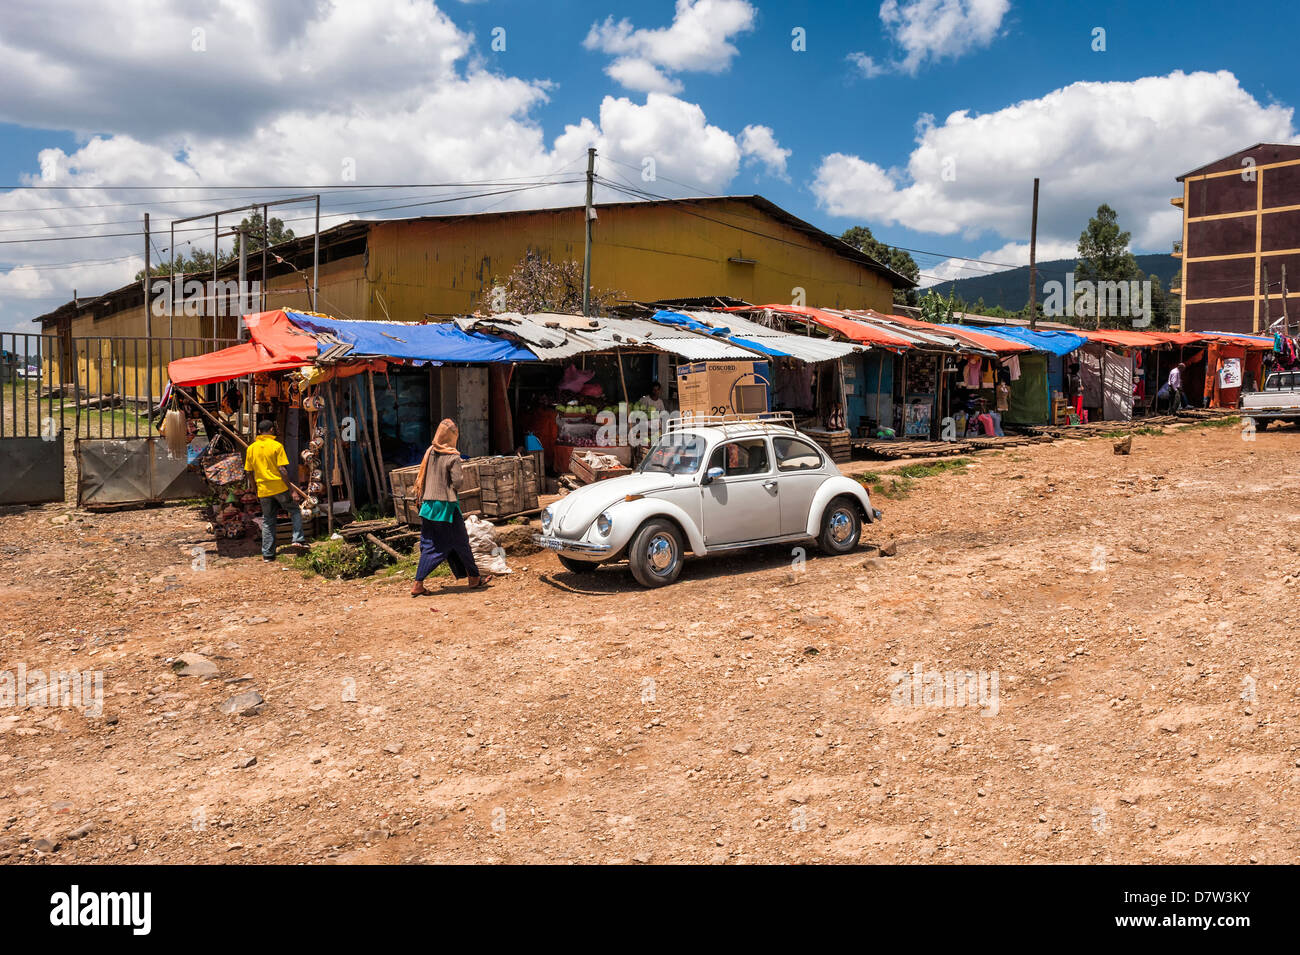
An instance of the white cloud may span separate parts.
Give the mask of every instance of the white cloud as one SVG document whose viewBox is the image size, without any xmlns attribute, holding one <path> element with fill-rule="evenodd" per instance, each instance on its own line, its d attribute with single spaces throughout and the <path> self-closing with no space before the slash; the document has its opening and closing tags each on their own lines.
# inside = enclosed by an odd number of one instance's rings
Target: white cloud
<svg viewBox="0 0 1300 955">
<path fill-rule="evenodd" d="M 429 0 L 368 0 L 364 3 L 320 3 L 315 0 L 231 0 L 161 4 L 148 0 L 120 0 L 109 7 L 80 0 L 46 0 L 40 4 L 8 5 L 0 38 L 0 118 L 25 125 L 94 134 L 108 130 L 155 138 L 168 134 L 220 131 L 232 136 L 289 107 L 330 110 L 339 102 L 355 102 L 361 89 L 372 99 L 384 98 L 397 107 L 410 106 L 424 87 L 450 79 L 473 41 Z"/>
<path fill-rule="evenodd" d="M 596 144 L 598 155 L 645 169 L 645 159 L 652 159 L 656 178 L 649 181 L 631 180 L 636 187 L 658 194 L 715 193 L 722 192 L 738 172 L 742 148 L 731 134 L 707 122 L 704 112 L 699 106 L 665 94 L 650 93 L 643 105 L 622 97 L 606 96 L 601 103 L 599 128 L 588 122 L 570 127 L 557 139 L 555 149 L 558 155 L 578 153 L 588 145 Z M 689 188 L 672 183 L 669 178 L 690 184 Z M 625 172 L 619 172 L 626 178 L 632 178 Z"/>
<path fill-rule="evenodd" d="M 847 59 L 855 66 L 859 74 L 866 78 L 874 78 L 888 72 L 888 67 L 879 63 L 872 57 L 860 52 L 856 52 L 848 55 Z"/>
<path fill-rule="evenodd" d="M 735 36 L 753 29 L 756 9 L 745 0 L 677 0 L 673 23 L 667 28 L 635 28 L 627 18 L 617 21 L 610 15 L 603 23 L 593 24 L 584 41 L 585 48 L 617 56 L 605 73 L 626 88 L 644 92 L 678 92 L 681 88 L 680 82 L 669 78 L 668 74 L 676 72 L 701 72 L 716 73 L 725 71 L 738 50 L 730 41 Z"/>
<path fill-rule="evenodd" d="M 677 93 L 684 87 L 681 81 L 668 76 L 648 60 L 636 57 L 619 58 L 607 68 L 606 73 L 618 83 L 626 88 L 646 92 Z"/>
<path fill-rule="evenodd" d="M 158 10 L 141 0 L 126 0 L 126 11 L 83 0 L 51 0 L 67 30 L 40 32 L 50 15 L 17 8 L 0 36 L 0 122 L 29 122 L 83 133 L 77 148 L 41 150 L 32 160 L 29 184 L 114 186 L 96 192 L 0 191 L 0 326 L 31 332 L 30 318 L 69 300 L 75 287 L 83 296 L 122 286 L 142 265 L 142 238 L 105 234 L 138 231 L 144 210 L 152 212 L 156 247 L 166 255 L 168 219 L 250 202 L 245 191 L 230 190 L 237 200 L 173 188 L 181 185 L 454 182 L 540 177 L 562 168 L 573 179 L 581 175 L 587 145 L 597 145 L 601 163 L 654 161 L 657 180 L 639 181 L 634 172 L 619 171 L 641 189 L 671 195 L 725 192 L 741 167 L 743 138 L 710 123 L 701 107 L 669 95 L 675 81 L 638 103 L 623 97 L 605 96 L 596 119 L 580 118 L 551 139 L 534 116 L 552 88 L 547 80 L 527 80 L 487 70 L 473 40 L 427 0 L 374 0 L 365 4 L 275 6 L 233 0 L 213 9 L 197 3 Z M 580 204 L 583 186 L 574 182 L 512 194 L 393 209 L 383 207 L 486 190 L 490 187 L 325 196 L 324 228 L 346 219 Z M 673 58 L 650 43 L 645 46 L 665 70 L 693 68 L 702 61 L 679 49 Z M 719 17 L 704 3 L 679 5 L 678 24 Z M 310 210 L 289 206 L 279 213 L 300 234 L 311 231 Z M 750 157 L 771 164 L 783 151 L 750 135 Z M 206 26 L 207 53 L 190 51 L 191 24 Z M 18 244 L 13 241 L 90 234 L 103 238 Z M 185 236 L 207 248 L 211 241 L 197 233 Z M 602 189 L 603 200 L 627 198 Z M 117 188 L 149 185 L 147 193 Z M 147 109 L 138 96 L 148 88 Z M 147 205 L 108 207 L 145 200 Z"/>
<path fill-rule="evenodd" d="M 771 128 L 759 125 L 748 125 L 742 131 L 740 139 L 741 155 L 747 159 L 752 159 L 762 164 L 769 174 L 788 181 L 788 175 L 786 169 L 788 159 L 792 154 L 792 150 L 779 145 Z"/>
<path fill-rule="evenodd" d="M 861 52 L 850 54 L 849 59 L 863 76 L 871 79 L 893 69 L 914 76 L 924 64 L 946 58 L 957 58 L 972 50 L 988 46 L 997 36 L 1010 5 L 1009 0 L 884 0 L 879 13 L 884 30 L 903 55 L 888 64 L 882 64 Z"/>
<path fill-rule="evenodd" d="M 1168 201 L 1178 188 L 1174 177 L 1254 142 L 1295 140 L 1294 109 L 1256 101 L 1229 71 L 1176 73 L 1124 82 L 1080 82 L 988 114 L 952 113 L 941 123 L 919 122 L 916 143 L 905 169 L 887 169 L 854 155 L 833 152 L 822 160 L 811 187 L 821 206 L 834 216 L 856 219 L 871 225 L 900 223 L 918 231 L 974 238 L 986 233 L 1023 241 L 1028 233 L 1032 178 L 1041 177 L 1039 240 L 1073 241 L 1102 201 L 1115 207 L 1137 250 L 1159 250 L 1179 235 L 1181 217 Z"/>
</svg>

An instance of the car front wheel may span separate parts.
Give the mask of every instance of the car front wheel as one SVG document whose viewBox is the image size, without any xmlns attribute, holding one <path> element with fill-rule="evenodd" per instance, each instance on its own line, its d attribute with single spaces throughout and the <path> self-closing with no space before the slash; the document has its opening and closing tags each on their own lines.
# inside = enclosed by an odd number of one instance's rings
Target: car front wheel
<svg viewBox="0 0 1300 955">
<path fill-rule="evenodd" d="M 840 555 L 848 553 L 856 547 L 859 541 L 861 524 L 859 512 L 856 503 L 846 498 L 837 498 L 830 503 L 823 515 L 821 533 L 818 540 L 821 551 L 831 554 Z"/>
<path fill-rule="evenodd" d="M 663 586 L 676 580 L 681 571 L 683 560 L 683 546 L 680 534 L 674 525 L 664 520 L 651 520 L 641 527 L 633 537 L 628 552 L 630 566 L 633 576 L 642 586 L 650 588 Z"/>
</svg>

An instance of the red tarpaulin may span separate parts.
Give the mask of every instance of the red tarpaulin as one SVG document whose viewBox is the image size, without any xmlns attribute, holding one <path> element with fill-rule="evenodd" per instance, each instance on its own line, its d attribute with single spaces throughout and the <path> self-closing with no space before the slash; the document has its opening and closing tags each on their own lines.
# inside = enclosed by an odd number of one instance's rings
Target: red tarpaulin
<svg viewBox="0 0 1300 955">
<path fill-rule="evenodd" d="M 175 360 L 168 364 L 168 375 L 173 384 L 186 387 L 217 383 L 255 373 L 290 370 L 310 365 L 318 352 L 317 340 L 292 325 L 282 309 L 245 316 L 243 320 L 253 340 L 211 353 Z"/>
</svg>

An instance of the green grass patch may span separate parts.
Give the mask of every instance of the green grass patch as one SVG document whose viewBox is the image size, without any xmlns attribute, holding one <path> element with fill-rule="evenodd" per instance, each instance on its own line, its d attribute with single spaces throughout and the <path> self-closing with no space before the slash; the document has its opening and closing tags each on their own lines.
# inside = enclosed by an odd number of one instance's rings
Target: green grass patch
<svg viewBox="0 0 1300 955">
<path fill-rule="evenodd" d="M 923 478 L 951 472 L 964 473 L 971 459 L 960 457 L 906 465 L 895 470 L 883 473 L 868 472 L 858 475 L 857 479 L 868 491 L 870 495 L 893 499 L 900 499 L 913 492 L 917 481 Z"/>
<path fill-rule="evenodd" d="M 282 555 L 280 559 L 308 576 L 316 575 L 331 579 L 352 579 L 369 575 L 391 558 L 382 552 L 366 543 L 355 544 L 340 540 L 326 540 L 311 544 L 307 551 L 299 555 Z"/>
<path fill-rule="evenodd" d="M 1229 416 L 1227 417 L 1215 418 L 1198 421 L 1190 425 L 1191 428 L 1227 428 L 1240 426 L 1243 419 L 1239 416 Z"/>
<path fill-rule="evenodd" d="M 1165 434 L 1164 429 L 1153 426 L 1144 426 L 1139 428 L 1114 430 L 1100 433 L 1098 436 L 1104 438 L 1121 438 L 1128 435 L 1161 435 Z"/>
<path fill-rule="evenodd" d="M 419 560 L 418 549 L 398 561 L 393 562 L 379 570 L 375 576 L 379 577 L 394 578 L 394 577 L 413 578 L 417 569 Z M 452 576 L 450 566 L 445 562 L 433 570 L 429 576 L 431 578 L 447 577 Z"/>
</svg>

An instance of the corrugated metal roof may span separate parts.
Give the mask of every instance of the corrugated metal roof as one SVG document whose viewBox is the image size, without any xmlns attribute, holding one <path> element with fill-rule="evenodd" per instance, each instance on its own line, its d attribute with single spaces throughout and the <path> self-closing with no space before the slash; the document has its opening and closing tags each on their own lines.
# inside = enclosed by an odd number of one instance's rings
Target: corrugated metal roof
<svg viewBox="0 0 1300 955">
<path fill-rule="evenodd" d="M 693 361 L 755 358 L 754 352 L 705 336 L 683 334 L 681 330 L 638 319 L 591 318 L 553 313 L 504 313 L 487 317 L 457 318 L 456 324 L 466 330 L 473 328 L 495 331 L 515 337 L 542 360 L 558 360 L 589 352 L 605 351 L 621 347 L 649 347 Z"/>
<path fill-rule="evenodd" d="M 719 340 L 698 336 L 689 336 L 680 338 L 655 338 L 655 346 L 663 350 L 677 355 L 689 361 L 734 360 L 748 360 L 759 359 L 765 357 Z"/>
<path fill-rule="evenodd" d="M 731 333 L 741 338 L 755 340 L 766 347 L 806 362 L 818 362 L 837 359 L 865 350 L 860 345 L 807 335 L 798 335 L 772 328 L 731 313 L 700 311 L 681 311 L 686 315 L 702 324 L 715 328 L 729 329 Z"/>
</svg>

